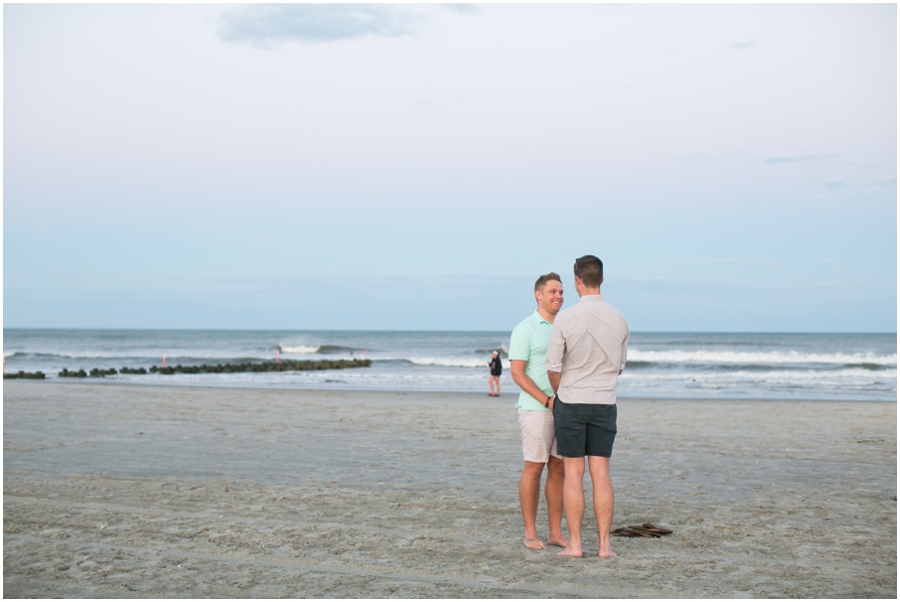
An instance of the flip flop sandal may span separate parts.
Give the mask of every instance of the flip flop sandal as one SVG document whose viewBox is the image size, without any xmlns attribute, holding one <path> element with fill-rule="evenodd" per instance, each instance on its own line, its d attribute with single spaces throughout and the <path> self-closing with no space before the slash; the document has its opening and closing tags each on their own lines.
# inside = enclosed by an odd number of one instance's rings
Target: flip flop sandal
<svg viewBox="0 0 900 602">
<path fill-rule="evenodd" d="M 643 523 L 643 528 L 651 532 L 658 533 L 661 535 L 667 535 L 673 533 L 673 531 L 668 529 L 662 528 L 657 527 L 652 524 L 648 523 Z"/>
</svg>

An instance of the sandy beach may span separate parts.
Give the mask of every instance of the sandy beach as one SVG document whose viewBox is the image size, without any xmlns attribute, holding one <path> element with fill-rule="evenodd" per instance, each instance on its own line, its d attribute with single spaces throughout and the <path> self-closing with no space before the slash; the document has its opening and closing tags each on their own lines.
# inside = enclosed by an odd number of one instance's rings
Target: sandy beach
<svg viewBox="0 0 900 602">
<path fill-rule="evenodd" d="M 22 597 L 454 597 L 652 597 L 860 597 L 897 597 L 896 403 L 620 399 L 619 434 L 611 463 L 617 499 L 613 527 L 649 522 L 675 531 L 661 539 L 613 538 L 617 560 L 558 558 L 553 548 L 535 553 L 524 548 L 517 492 L 521 453 L 512 392 L 496 399 L 480 394 L 367 393 L 8 382 L 4 382 L 4 597 Z M 596 554 L 596 529 L 590 509 L 585 517 L 586 553 Z M 538 530 L 547 535 L 543 501 Z"/>
</svg>

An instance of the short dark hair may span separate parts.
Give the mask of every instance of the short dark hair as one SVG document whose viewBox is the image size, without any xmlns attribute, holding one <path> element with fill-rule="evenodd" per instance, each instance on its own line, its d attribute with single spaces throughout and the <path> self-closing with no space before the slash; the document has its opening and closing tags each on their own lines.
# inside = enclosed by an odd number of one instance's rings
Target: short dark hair
<svg viewBox="0 0 900 602">
<path fill-rule="evenodd" d="M 595 256 L 591 255 L 586 255 L 575 260 L 574 268 L 574 275 L 580 278 L 584 285 L 589 288 L 595 288 L 599 287 L 603 279 L 603 265 L 601 260 Z"/>
<path fill-rule="evenodd" d="M 542 275 L 537 279 L 535 283 L 534 290 L 537 291 L 545 286 L 548 281 L 558 281 L 561 283 L 561 278 L 556 272 L 551 272 L 546 274 Z"/>
</svg>

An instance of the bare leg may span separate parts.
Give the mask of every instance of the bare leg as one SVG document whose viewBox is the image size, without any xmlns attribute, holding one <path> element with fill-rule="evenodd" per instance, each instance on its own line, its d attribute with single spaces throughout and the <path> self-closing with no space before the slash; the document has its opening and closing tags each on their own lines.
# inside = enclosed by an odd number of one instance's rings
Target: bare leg
<svg viewBox="0 0 900 602">
<path fill-rule="evenodd" d="M 493 395 L 495 394 L 495 379 L 492 375 L 489 379 L 490 394 Z"/>
<path fill-rule="evenodd" d="M 582 547 L 581 532 L 584 510 L 584 502 L 583 479 L 585 467 L 584 457 L 578 458 L 563 458 L 564 466 L 564 486 L 563 490 L 564 508 L 569 534 L 568 545 L 557 555 L 582 557 L 583 552 Z"/>
<path fill-rule="evenodd" d="M 564 461 L 551 455 L 547 464 L 548 474 L 545 485 L 545 496 L 547 500 L 549 528 L 548 543 L 555 546 L 566 547 L 568 543 L 562 532 L 561 525 L 563 511 Z"/>
<path fill-rule="evenodd" d="M 599 557 L 615 557 L 616 555 L 611 549 L 609 534 L 613 516 L 614 504 L 614 493 L 609 470 L 610 459 L 597 456 L 588 456 L 589 469 L 593 485 L 593 504 L 599 532 Z"/>
<path fill-rule="evenodd" d="M 545 543 L 539 539 L 536 530 L 536 516 L 539 499 L 541 475 L 545 464 L 526 461 L 520 481 L 519 490 L 520 500 L 525 527 L 525 537 L 524 542 L 526 547 L 538 550 L 546 548 Z"/>
</svg>

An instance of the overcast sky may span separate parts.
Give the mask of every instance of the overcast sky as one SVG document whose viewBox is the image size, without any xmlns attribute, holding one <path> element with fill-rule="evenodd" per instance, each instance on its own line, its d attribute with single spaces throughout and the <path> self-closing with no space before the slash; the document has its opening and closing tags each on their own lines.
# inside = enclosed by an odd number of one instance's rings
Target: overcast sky
<svg viewBox="0 0 900 602">
<path fill-rule="evenodd" d="M 6 327 L 257 328 L 509 330 L 533 309 L 534 278 L 553 269 L 563 275 L 567 306 L 577 301 L 571 275 L 574 258 L 591 252 L 606 263 L 605 297 L 626 315 L 633 331 L 897 331 L 897 18 L 895 4 L 707 5 L 3 5 L 4 269 L 3 319 Z"/>
</svg>

